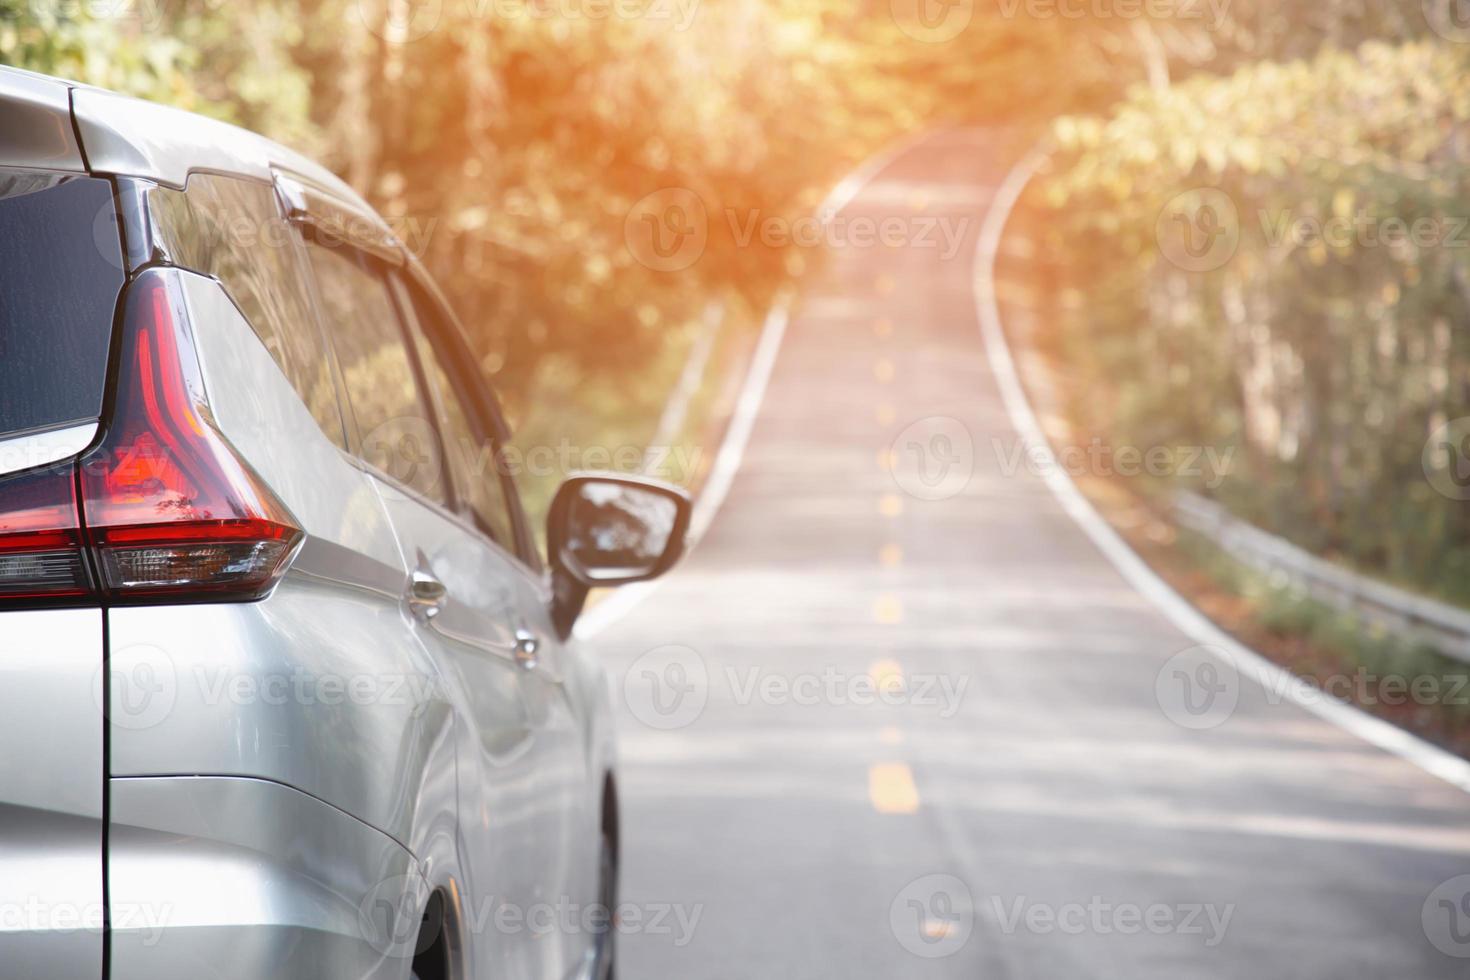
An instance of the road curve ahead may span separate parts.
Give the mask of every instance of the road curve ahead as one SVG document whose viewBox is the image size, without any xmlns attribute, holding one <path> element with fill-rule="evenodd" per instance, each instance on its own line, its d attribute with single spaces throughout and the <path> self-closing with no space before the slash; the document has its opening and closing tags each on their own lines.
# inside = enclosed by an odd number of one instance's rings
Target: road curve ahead
<svg viewBox="0 0 1470 980">
<path fill-rule="evenodd" d="M 824 978 L 1418 978 L 1470 976 L 1470 849 L 1470 796 L 1233 674 L 1203 654 L 1119 576 L 1022 461 L 978 334 L 970 273 L 978 224 L 1006 168 L 983 133 L 949 133 L 932 139 L 886 166 L 843 212 L 829 272 L 799 299 L 737 479 L 704 541 L 663 586 L 591 642 L 607 657 L 620 721 L 624 836 L 621 980 Z M 868 246 L 858 217 L 901 219 L 902 243 Z M 964 241 L 948 249 L 944 223 Z"/>
</svg>

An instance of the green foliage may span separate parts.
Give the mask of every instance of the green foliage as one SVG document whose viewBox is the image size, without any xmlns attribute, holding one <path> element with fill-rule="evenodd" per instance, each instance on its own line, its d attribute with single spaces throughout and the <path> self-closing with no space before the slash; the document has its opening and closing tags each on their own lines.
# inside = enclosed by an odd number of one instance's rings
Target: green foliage
<svg viewBox="0 0 1470 980">
<path fill-rule="evenodd" d="M 292 21 L 292 6 L 272 2 L 180 4 L 159 0 L 101 0 L 83 3 L 72 0 L 0 0 L 0 62 L 121 91 L 236 122 L 288 142 L 308 145 L 313 131 L 308 119 L 308 85 L 306 75 L 289 57 L 289 44 L 301 31 Z"/>
<path fill-rule="evenodd" d="M 1076 407 L 1104 436 L 1137 444 L 1239 446 L 1236 471 L 1218 491 L 1235 509 L 1304 543 L 1442 594 L 1470 598 L 1470 516 L 1424 481 L 1419 452 L 1437 423 L 1470 412 L 1470 343 L 1460 329 L 1470 302 L 1465 252 L 1443 247 L 1283 241 L 1296 220 L 1449 221 L 1466 214 L 1470 46 L 1443 43 L 1418 8 L 1362 0 L 1202 3 L 1199 18 L 1063 17 L 1054 3 L 1005 0 L 939 5 L 922 0 L 697 0 L 601 5 L 538 0 L 327 0 L 300 6 L 283 1 L 0 0 L 0 61 L 130 92 L 241 123 L 322 158 L 374 201 L 422 255 L 470 327 L 480 363 L 536 443 L 552 441 L 558 419 L 581 444 L 619 444 L 649 430 L 692 325 L 712 301 L 740 311 L 736 327 L 751 329 L 773 294 L 821 260 L 816 249 L 741 240 L 736 228 L 754 217 L 788 223 L 811 212 L 840 175 L 895 134 L 941 123 L 1002 123 L 1024 137 L 1063 113 L 1052 170 L 1032 211 L 1051 311 L 1046 339 L 1077 368 Z M 1202 186 L 1225 191 L 1240 217 L 1241 242 L 1230 262 L 1205 273 L 1178 268 L 1159 253 L 1159 215 L 1178 192 Z M 640 199 L 669 187 L 695 193 L 708 216 L 708 240 L 696 262 L 676 273 L 647 267 L 628 248 L 624 226 Z"/>
<path fill-rule="evenodd" d="M 1351 52 L 1327 47 L 1310 60 L 1253 63 L 1226 77 L 1196 76 L 1162 91 L 1136 91 L 1106 118 L 1070 118 L 1057 123 L 1054 169 L 1035 197 L 1047 249 L 1075 302 L 1058 309 L 1051 343 L 1087 378 L 1089 391 L 1106 391 L 1107 412 L 1091 416 L 1109 437 L 1140 442 L 1238 447 L 1237 467 L 1217 493 L 1238 512 L 1314 550 L 1458 601 L 1470 600 L 1470 520 L 1463 503 L 1433 489 L 1422 458 L 1431 435 L 1446 422 L 1470 414 L 1470 341 L 1459 326 L 1470 312 L 1470 140 L 1470 47 L 1434 40 L 1398 44 L 1368 43 Z M 1192 235 L 1203 217 L 1223 221 L 1240 236 L 1234 253 L 1196 267 L 1173 250 L 1171 218 L 1182 216 Z M 1217 193 L 1211 215 L 1197 210 L 1201 187 Z"/>
<path fill-rule="evenodd" d="M 1249 601 L 1254 611 L 1250 620 L 1278 638 L 1309 645 L 1277 659 L 1299 677 L 1358 681 L 1327 690 L 1335 696 L 1366 696 L 1370 710 L 1383 702 L 1403 704 L 1403 684 L 1427 685 L 1439 697 L 1416 707 L 1421 729 L 1433 739 L 1461 738 L 1470 722 L 1466 665 L 1429 645 L 1400 639 L 1349 612 L 1312 598 L 1281 577 L 1267 574 L 1241 563 L 1203 536 L 1185 531 L 1178 541 L 1192 568 L 1198 568 L 1226 592 Z M 1380 688 L 1379 683 L 1389 680 L 1401 688 Z"/>
</svg>

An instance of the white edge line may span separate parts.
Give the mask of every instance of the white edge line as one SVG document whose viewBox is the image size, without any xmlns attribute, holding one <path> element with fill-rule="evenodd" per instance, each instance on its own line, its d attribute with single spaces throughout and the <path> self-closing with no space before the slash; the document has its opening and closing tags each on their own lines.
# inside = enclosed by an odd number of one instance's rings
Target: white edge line
<svg viewBox="0 0 1470 980">
<path fill-rule="evenodd" d="M 707 530 L 727 496 L 742 462 L 785 333 L 794 297 L 790 291 L 783 291 L 776 299 L 766 319 L 743 386 L 713 466 L 696 502 L 689 535 L 691 551 Z M 923 131 L 897 140 L 862 163 L 830 191 L 815 213 L 823 223 L 831 221 L 856 198 L 863 188 L 896 159 L 932 136 L 935 131 Z M 663 579 L 627 586 L 608 596 L 580 617 L 574 629 L 578 639 L 589 639 L 614 624 L 655 591 Z"/>
<path fill-rule="evenodd" d="M 695 504 L 689 535 L 689 550 L 697 544 L 726 498 L 740 465 L 763 400 L 789 317 L 790 295 L 784 293 L 778 297 L 766 319 L 742 388 L 717 456 Z M 574 632 L 579 639 L 591 638 L 619 620 L 655 591 L 663 578 L 624 587 L 605 598 L 579 618 Z"/>
<path fill-rule="evenodd" d="M 1470 762 L 1326 693 L 1306 686 L 1301 680 L 1226 633 L 1159 577 L 1099 515 L 1060 465 L 1040 465 L 1042 477 L 1063 508 L 1130 585 L 1154 604 L 1173 625 L 1197 643 L 1223 649 L 1240 672 L 1271 693 L 1281 692 L 1290 701 L 1387 752 L 1392 753 L 1464 791 L 1470 792 Z M 1026 397 L 1001 324 L 994 283 L 995 262 L 1005 224 L 1027 184 L 1047 155 L 1038 147 L 1012 169 L 997 192 L 980 230 L 973 271 L 974 296 L 983 342 L 1011 422 L 1033 452 L 1040 453 L 1043 463 L 1055 463 L 1053 451 Z"/>
</svg>

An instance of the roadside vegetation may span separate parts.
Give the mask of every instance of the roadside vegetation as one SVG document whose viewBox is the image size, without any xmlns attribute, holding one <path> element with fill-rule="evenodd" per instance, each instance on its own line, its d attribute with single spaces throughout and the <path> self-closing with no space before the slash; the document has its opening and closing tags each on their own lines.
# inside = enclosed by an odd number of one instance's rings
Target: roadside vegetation
<svg viewBox="0 0 1470 980">
<path fill-rule="evenodd" d="M 1050 162 L 1025 201 L 1019 279 L 1034 298 L 1027 336 L 1059 380 L 1054 401 L 1078 443 L 1207 448 L 1232 462 L 1223 474 L 1140 476 L 1127 486 L 1161 513 L 1176 488 L 1206 491 L 1239 515 L 1307 549 L 1433 596 L 1470 604 L 1470 473 L 1456 469 L 1470 433 L 1452 426 L 1470 411 L 1470 36 L 1449 3 L 1274 0 L 1072 5 L 1086 16 L 1064 16 L 1047 0 L 990 0 L 924 7 L 923 0 L 657 0 L 599 5 L 540 0 L 323 0 L 319 2 L 176 0 L 0 0 L 0 62 L 104 85 L 246 125 L 321 159 L 361 190 L 422 256 L 469 326 L 479 362 L 506 402 L 533 512 L 566 466 L 579 467 L 666 438 L 664 476 L 691 483 L 707 468 L 760 321 L 778 291 L 816 271 L 820 250 L 738 234 L 753 218 L 788 225 L 810 214 L 841 175 L 894 137 L 926 127 L 968 123 L 1003 127 L 1020 143 L 1047 137 Z M 643 198 L 672 189 L 693 193 L 710 219 L 697 260 L 673 271 L 640 259 L 628 245 L 627 224 Z M 712 305 L 725 312 L 693 397 L 671 431 L 663 409 L 690 364 Z M 1260 622 L 1299 635 L 1321 632 L 1271 603 L 1260 604 Z"/>
<path fill-rule="evenodd" d="M 1437 5 L 1285 4 L 1273 14 L 1237 2 L 1230 23 L 1258 29 L 1217 31 L 1208 61 L 1134 87 L 1106 112 L 1064 116 L 1048 130 L 1045 161 L 1012 222 L 1001 270 L 1001 300 L 1034 396 L 1049 414 L 1048 432 L 1057 444 L 1167 448 L 1173 457 L 1228 460 L 1219 470 L 1087 474 L 1077 481 L 1106 517 L 1161 574 L 1222 626 L 1311 683 L 1417 733 L 1470 756 L 1469 667 L 1443 653 L 1310 597 L 1285 579 L 1242 565 L 1213 543 L 1173 523 L 1171 503 L 1180 490 L 1211 496 L 1237 515 L 1317 555 L 1432 598 L 1470 606 L 1470 424 L 1470 314 L 1470 37 L 1436 15 Z M 1433 692 L 1407 697 L 1397 686 L 1416 680 Z"/>
<path fill-rule="evenodd" d="M 615 4 L 556 0 L 324 0 L 303 4 L 272 0 L 0 0 L 0 63 L 73 78 L 225 119 L 266 134 L 327 163 L 364 194 L 427 263 L 468 325 L 482 367 L 506 402 L 522 451 L 612 450 L 650 438 L 709 304 L 726 308 L 721 339 L 680 439 L 717 438 L 721 398 L 775 294 L 821 262 L 819 250 L 785 241 L 740 238 L 753 219 L 788 227 L 813 212 L 836 180 L 890 139 L 929 125 L 980 120 L 1036 131 L 1059 112 L 1103 109 L 1147 69 L 1130 27 L 1023 15 L 1013 4 L 965 6 L 963 30 L 936 30 L 913 2 L 855 4 L 824 0 L 622 0 Z M 675 271 L 649 266 L 628 248 L 625 223 L 646 196 L 670 189 L 692 191 L 708 214 L 708 237 L 696 262 Z M 551 478 L 532 477 L 528 487 L 534 504 Z M 703 442 L 682 447 L 709 456 L 714 446 Z"/>
<path fill-rule="evenodd" d="M 1343 49 L 1330 45 L 1306 60 L 1255 62 L 1223 77 L 1197 76 L 1162 91 L 1137 91 L 1107 117 L 1062 119 L 1051 169 L 1032 191 L 1038 249 L 1057 288 L 1039 339 L 1069 371 L 1069 413 L 1085 431 L 1135 445 L 1205 446 L 1232 452 L 1233 465 L 1218 487 L 1191 486 L 1216 496 L 1233 512 L 1311 551 L 1435 597 L 1470 604 L 1470 520 L 1462 432 L 1453 425 L 1470 407 L 1470 74 L 1470 46 L 1433 36 Z M 1188 481 L 1168 480 L 1143 487 L 1166 492 Z"/>
</svg>

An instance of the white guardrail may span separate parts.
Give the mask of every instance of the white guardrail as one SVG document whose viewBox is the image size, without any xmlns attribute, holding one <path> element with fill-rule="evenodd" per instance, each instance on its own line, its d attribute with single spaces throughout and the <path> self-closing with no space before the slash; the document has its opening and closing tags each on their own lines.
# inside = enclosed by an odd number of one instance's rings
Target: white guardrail
<svg viewBox="0 0 1470 980">
<path fill-rule="evenodd" d="M 1402 636 L 1420 639 L 1447 655 L 1470 664 L 1470 612 L 1414 594 L 1337 566 L 1237 517 L 1218 504 L 1192 493 L 1176 494 L 1173 504 L 1174 517 L 1181 525 L 1207 537 L 1238 560 L 1265 573 L 1284 575 L 1289 582 L 1314 598 Z"/>
</svg>

